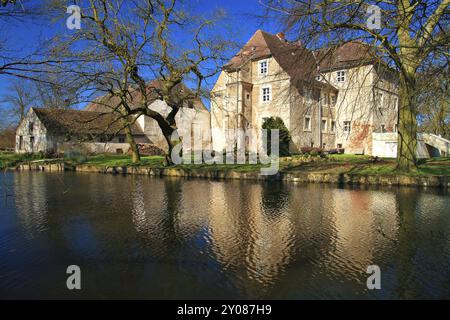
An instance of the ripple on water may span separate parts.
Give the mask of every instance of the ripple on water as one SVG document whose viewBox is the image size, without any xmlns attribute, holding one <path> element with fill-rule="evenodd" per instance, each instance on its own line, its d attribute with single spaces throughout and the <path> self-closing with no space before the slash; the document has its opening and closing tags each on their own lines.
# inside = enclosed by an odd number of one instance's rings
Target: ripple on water
<svg viewBox="0 0 450 320">
<path fill-rule="evenodd" d="M 101 284 L 95 288 L 87 286 L 83 292 L 86 297 L 189 298 L 378 298 L 445 298 L 450 296 L 450 216 L 447 211 L 450 203 L 448 195 L 439 191 L 408 189 L 338 189 L 330 186 L 236 181 L 231 182 L 100 175 L 54 175 L 38 173 L 8 173 L 4 178 L 9 191 L 15 193 L 7 207 L 0 201 L 0 297 L 54 297 L 64 279 L 63 266 L 77 260 L 86 270 L 86 280 Z M 367 265 L 379 265 L 383 273 L 383 293 L 368 292 L 365 286 Z"/>
</svg>

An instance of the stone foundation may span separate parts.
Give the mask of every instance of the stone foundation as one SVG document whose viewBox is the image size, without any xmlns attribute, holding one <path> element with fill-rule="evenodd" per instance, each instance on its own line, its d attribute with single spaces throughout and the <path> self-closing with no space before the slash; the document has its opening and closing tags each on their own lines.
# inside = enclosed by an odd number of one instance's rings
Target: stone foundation
<svg viewBox="0 0 450 320">
<path fill-rule="evenodd" d="M 266 181 L 285 181 L 305 183 L 326 183 L 338 185 L 373 185 L 396 186 L 406 186 L 437 187 L 447 189 L 450 185 L 450 176 L 435 176 L 431 175 L 423 176 L 389 175 L 366 175 L 344 174 L 313 173 L 293 172 L 281 172 L 273 176 L 263 176 L 258 172 L 243 172 L 216 170 L 194 169 L 182 169 L 176 168 L 158 169 L 147 167 L 102 167 L 85 165 L 81 165 L 74 167 L 62 163 L 50 164 L 21 164 L 15 169 L 20 170 L 31 170 L 49 172 L 58 172 L 71 171 L 110 174 L 124 174 L 145 175 L 159 177 L 180 177 L 210 179 L 236 179 Z"/>
</svg>

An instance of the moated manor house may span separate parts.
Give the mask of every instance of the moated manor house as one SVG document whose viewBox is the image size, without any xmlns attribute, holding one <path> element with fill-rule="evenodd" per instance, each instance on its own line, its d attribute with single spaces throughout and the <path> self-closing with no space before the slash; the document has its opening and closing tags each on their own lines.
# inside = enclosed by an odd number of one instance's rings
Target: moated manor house
<svg viewBox="0 0 450 320">
<path fill-rule="evenodd" d="M 234 58 L 226 65 L 211 93 L 211 121 L 212 129 L 225 130 L 229 128 L 256 129 L 259 133 L 265 119 L 271 117 L 280 117 L 292 135 L 291 151 L 295 152 L 304 147 L 317 147 L 326 149 L 343 148 L 346 153 L 374 154 L 373 133 L 396 133 L 398 99 L 395 73 L 382 65 L 373 54 L 369 46 L 360 42 L 351 42 L 334 49 L 326 49 L 315 52 L 307 49 L 299 43 L 288 42 L 282 33 L 274 35 L 258 30 Z M 227 142 L 223 135 L 213 140 L 214 150 L 220 150 L 226 146 Z M 392 142 L 396 144 L 396 136 Z"/>
<path fill-rule="evenodd" d="M 210 112 L 199 100 L 189 104 L 177 115 L 177 124 L 181 132 L 190 132 L 200 127 L 204 137 L 208 137 L 215 151 L 224 150 L 229 142 L 223 133 L 229 129 L 248 129 L 260 132 L 265 119 L 271 117 L 280 117 L 292 135 L 291 152 L 298 152 L 304 147 L 318 147 L 326 149 L 341 148 L 347 153 L 387 156 L 395 156 L 397 143 L 397 113 L 398 103 L 396 74 L 377 59 L 370 46 L 361 42 L 349 42 L 339 47 L 312 51 L 307 49 L 298 42 L 288 42 L 282 33 L 275 35 L 258 30 L 241 50 L 225 66 L 212 90 Z M 16 138 L 16 152 L 63 151 L 71 147 L 79 137 L 83 137 L 83 142 L 91 152 L 127 152 L 128 148 L 123 132 L 114 126 L 108 127 L 109 117 L 99 103 L 93 102 L 84 111 L 66 110 L 32 109 L 18 127 Z M 143 116 L 135 122 L 132 131 L 138 143 L 150 143 L 166 150 L 165 142 L 155 121 Z M 148 107 L 163 113 L 171 111 L 164 102 L 155 99 Z"/>
</svg>

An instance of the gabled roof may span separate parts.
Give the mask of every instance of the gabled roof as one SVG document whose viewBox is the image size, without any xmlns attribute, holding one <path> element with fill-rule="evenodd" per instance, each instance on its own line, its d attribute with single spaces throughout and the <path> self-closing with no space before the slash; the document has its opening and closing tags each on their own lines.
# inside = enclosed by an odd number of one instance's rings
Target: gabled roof
<svg viewBox="0 0 450 320">
<path fill-rule="evenodd" d="M 316 53 L 321 73 L 331 70 L 350 68 L 374 63 L 380 60 L 375 51 L 374 47 L 359 41 L 352 41 L 333 47 L 320 49 Z"/>
<path fill-rule="evenodd" d="M 299 42 L 290 42 L 285 39 L 283 34 L 274 35 L 261 30 L 258 30 L 245 45 L 223 68 L 226 71 L 232 72 L 237 70 L 249 61 L 258 60 L 269 57 L 273 57 L 284 71 L 290 76 L 295 83 L 303 81 L 307 81 L 317 86 L 327 86 L 333 88 L 331 85 L 315 80 L 318 73 L 337 69 L 354 67 L 372 63 L 380 60 L 373 47 L 361 41 L 351 41 L 335 47 L 321 49 L 314 52 L 308 49 Z"/>
<path fill-rule="evenodd" d="M 318 73 L 316 60 L 314 54 L 304 46 L 298 42 L 290 42 L 286 40 L 282 34 L 274 35 L 261 30 L 258 30 L 238 53 L 225 65 L 223 69 L 231 72 L 238 69 L 249 61 L 262 59 L 268 57 L 273 57 L 284 71 L 289 75 L 294 83 L 305 81 L 321 87 L 325 86 L 335 88 L 330 85 L 320 82 L 315 79 Z"/>
<path fill-rule="evenodd" d="M 98 98 L 86 106 L 84 110 L 88 111 L 105 112 L 112 112 L 119 105 L 120 99 L 119 97 L 108 94 Z M 180 97 L 188 97 L 186 103 L 186 108 L 195 109 L 201 111 L 208 111 L 203 103 L 200 98 L 188 98 L 194 95 L 192 91 L 183 84 L 179 84 L 174 90 L 179 92 Z M 157 91 L 161 88 L 161 82 L 158 80 L 151 80 L 147 85 L 147 94 L 149 98 L 149 104 L 151 104 L 155 101 L 159 99 Z M 141 94 L 139 90 L 135 89 L 131 89 L 130 107 L 133 109 L 138 108 L 141 100 Z"/>
<path fill-rule="evenodd" d="M 110 135 L 119 134 L 124 134 L 123 126 L 121 120 L 116 114 L 76 110 L 70 109 L 31 108 L 48 131 L 51 133 L 60 135 L 64 134 L 83 135 L 99 135 L 106 134 Z M 135 135 L 143 135 L 143 133 L 135 123 L 132 127 L 132 133 Z"/>
<path fill-rule="evenodd" d="M 266 37 L 271 36 L 271 35 L 261 30 L 257 30 L 255 33 L 239 52 L 224 66 L 224 70 L 232 70 L 240 68 L 244 64 L 248 61 L 253 60 L 257 60 L 268 57 L 272 55 L 272 53 L 266 40 Z"/>
</svg>

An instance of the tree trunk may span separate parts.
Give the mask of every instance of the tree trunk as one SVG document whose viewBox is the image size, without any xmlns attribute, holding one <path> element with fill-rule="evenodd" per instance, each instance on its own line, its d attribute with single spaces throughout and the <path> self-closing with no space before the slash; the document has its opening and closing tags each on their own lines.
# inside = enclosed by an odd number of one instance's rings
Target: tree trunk
<svg viewBox="0 0 450 320">
<path fill-rule="evenodd" d="M 181 140 L 179 137 L 175 140 L 173 140 L 173 135 L 176 130 L 176 129 L 169 124 L 163 117 L 159 116 L 155 118 L 152 119 L 156 120 L 167 143 L 168 147 L 168 151 L 165 156 L 165 164 L 166 166 L 170 166 L 174 165 L 174 162 L 172 158 L 172 154 L 173 150 Z"/>
<path fill-rule="evenodd" d="M 171 140 L 166 137 L 166 139 L 168 146 L 168 152 L 165 157 L 165 164 L 166 166 L 170 166 L 174 165 L 174 163 L 172 159 L 172 152 L 175 146 L 175 145 Z"/>
<path fill-rule="evenodd" d="M 128 144 L 129 142 L 132 158 L 132 162 L 133 164 L 137 164 L 140 163 L 140 158 L 139 149 L 136 143 L 132 134 L 131 126 L 129 124 L 125 126 L 124 129 L 126 136 Z"/>
<path fill-rule="evenodd" d="M 180 143 L 181 143 L 181 140 L 179 139 L 176 141 L 172 140 L 172 135 L 175 130 L 163 130 L 163 134 L 165 138 L 168 145 L 168 152 L 165 157 L 165 164 L 166 166 L 170 166 L 174 165 L 174 162 L 172 158 L 172 153 L 175 147 Z"/>
<path fill-rule="evenodd" d="M 417 168 L 417 135 L 416 102 L 415 82 L 413 78 L 405 79 L 405 77 L 401 76 L 399 92 L 399 106 L 398 144 L 397 167 L 399 171 L 409 172 Z"/>
</svg>

